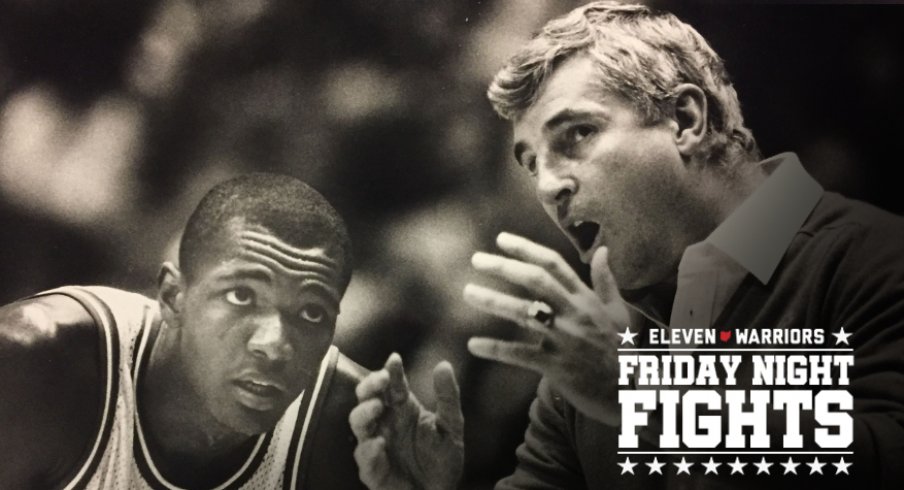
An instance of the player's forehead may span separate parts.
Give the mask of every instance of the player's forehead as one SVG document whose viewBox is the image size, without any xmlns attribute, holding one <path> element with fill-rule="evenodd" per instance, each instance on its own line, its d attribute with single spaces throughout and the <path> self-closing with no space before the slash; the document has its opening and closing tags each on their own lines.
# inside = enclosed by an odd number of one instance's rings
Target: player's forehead
<svg viewBox="0 0 904 490">
<path fill-rule="evenodd" d="M 339 302 L 343 265 L 338 244 L 326 240 L 321 243 L 293 244 L 283 239 L 264 226 L 247 222 L 242 218 L 233 218 L 220 235 L 223 247 L 216 247 L 219 257 L 214 257 L 206 274 L 208 281 L 257 280 L 276 286 L 284 286 L 301 289 L 311 287 L 323 290 L 335 303 Z"/>
</svg>

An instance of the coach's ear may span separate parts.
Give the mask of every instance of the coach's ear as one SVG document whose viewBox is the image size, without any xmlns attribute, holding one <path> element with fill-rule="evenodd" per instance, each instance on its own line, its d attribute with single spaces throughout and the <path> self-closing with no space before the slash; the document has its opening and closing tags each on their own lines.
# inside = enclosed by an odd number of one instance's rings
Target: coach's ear
<svg viewBox="0 0 904 490">
<path fill-rule="evenodd" d="M 185 287 L 183 275 L 176 265 L 170 262 L 166 262 L 162 264 L 161 269 L 158 275 L 158 301 L 162 317 L 168 326 L 178 328 L 180 324 L 181 313 L 183 308 L 184 290 Z"/>
<path fill-rule="evenodd" d="M 675 143 L 679 153 L 684 157 L 685 162 L 689 162 L 692 156 L 696 154 L 706 134 L 708 125 L 707 116 L 707 102 L 705 94 L 697 85 L 685 83 L 677 86 L 674 90 L 674 121 L 676 122 Z"/>
</svg>

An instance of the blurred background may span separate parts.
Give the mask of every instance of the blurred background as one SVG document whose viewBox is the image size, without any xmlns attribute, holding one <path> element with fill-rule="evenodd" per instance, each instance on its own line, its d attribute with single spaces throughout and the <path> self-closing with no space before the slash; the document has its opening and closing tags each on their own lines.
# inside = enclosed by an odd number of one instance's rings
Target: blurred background
<svg viewBox="0 0 904 490">
<path fill-rule="evenodd" d="M 0 0 L 0 302 L 63 284 L 106 284 L 153 295 L 158 264 L 174 256 L 178 233 L 195 204 L 211 185 L 235 174 L 259 169 L 295 175 L 317 187 L 350 222 L 358 268 L 342 307 L 336 342 L 346 354 L 369 368 L 378 368 L 393 350 L 403 354 L 416 391 L 431 404 L 430 368 L 441 359 L 452 360 L 462 383 L 467 429 L 466 488 L 487 488 L 514 468 L 514 449 L 521 440 L 538 378 L 531 373 L 479 361 L 467 355 L 465 343 L 472 334 L 518 335 L 517 328 L 468 309 L 459 297 L 466 281 L 488 282 L 470 272 L 469 257 L 475 250 L 489 250 L 498 231 L 513 231 L 556 248 L 587 277 L 570 246 L 548 221 L 511 156 L 509 127 L 494 115 L 484 97 L 485 86 L 504 61 L 547 20 L 584 2 L 516 0 L 130 0 Z M 793 149 L 824 186 L 899 213 L 904 210 L 897 169 L 904 151 L 904 7 L 741 5 L 656 1 L 696 27 L 728 63 L 747 117 L 765 155 Z"/>
</svg>

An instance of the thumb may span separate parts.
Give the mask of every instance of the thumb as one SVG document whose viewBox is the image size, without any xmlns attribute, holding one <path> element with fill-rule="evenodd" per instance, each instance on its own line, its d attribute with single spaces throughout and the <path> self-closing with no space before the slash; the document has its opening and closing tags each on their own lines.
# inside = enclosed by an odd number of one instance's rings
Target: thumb
<svg viewBox="0 0 904 490">
<path fill-rule="evenodd" d="M 619 299 L 618 287 L 610 269 L 608 263 L 608 258 L 609 252 L 607 247 L 600 247 L 595 252 L 591 260 L 590 275 L 593 288 L 599 298 L 606 304 L 610 303 Z"/>
<path fill-rule="evenodd" d="M 442 361 L 434 368 L 433 375 L 434 390 L 437 402 L 437 408 L 436 413 L 438 426 L 452 434 L 457 439 L 462 438 L 464 421 L 460 403 L 460 391 L 451 364 L 446 361 Z"/>
</svg>

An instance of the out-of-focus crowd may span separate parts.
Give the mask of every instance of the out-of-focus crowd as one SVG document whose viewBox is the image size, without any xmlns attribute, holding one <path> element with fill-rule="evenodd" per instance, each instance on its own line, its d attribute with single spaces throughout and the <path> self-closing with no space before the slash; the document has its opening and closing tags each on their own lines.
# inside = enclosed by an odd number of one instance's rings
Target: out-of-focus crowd
<svg viewBox="0 0 904 490">
<path fill-rule="evenodd" d="M 507 57 L 549 18 L 582 3 L 577 1 L 477 0 L 450 2 L 427 0 L 163 0 L 54 2 L 45 0 L 0 0 L 0 302 L 63 284 L 106 284 L 153 294 L 158 263 L 174 257 L 178 231 L 201 195 L 215 182 L 238 173 L 264 169 L 298 176 L 318 188 L 348 220 L 355 245 L 356 274 L 342 307 L 335 343 L 369 369 L 378 367 L 393 350 L 404 355 L 416 393 L 429 397 L 429 370 L 439 359 L 450 359 L 460 376 L 467 427 L 466 488 L 484 488 L 512 469 L 537 377 L 529 373 L 476 360 L 466 353 L 466 338 L 478 333 L 518 336 L 518 329 L 468 309 L 461 300 L 461 287 L 473 278 L 468 261 L 473 251 L 490 248 L 498 231 L 514 231 L 558 249 L 586 276 L 586 271 L 534 199 L 528 179 L 512 161 L 508 126 L 493 114 L 483 95 L 488 82 Z M 749 123 L 766 154 L 794 149 L 823 185 L 901 213 L 904 205 L 893 176 L 904 147 L 904 55 L 898 27 L 904 17 L 900 9 L 728 6 L 657 2 L 697 27 L 728 61 Z"/>
</svg>

